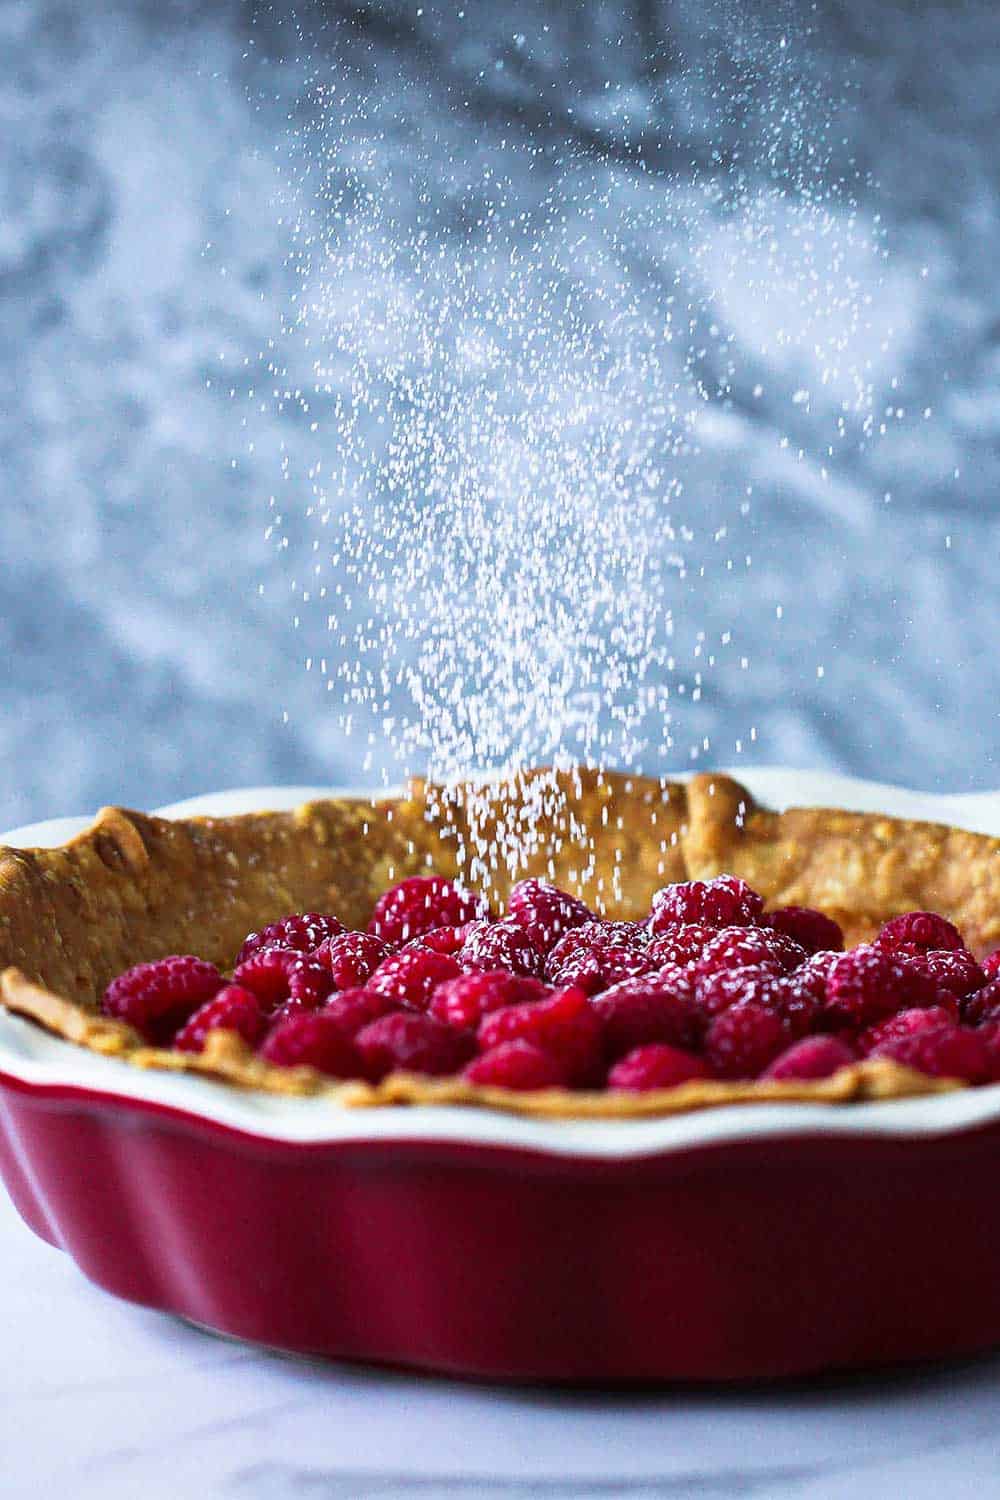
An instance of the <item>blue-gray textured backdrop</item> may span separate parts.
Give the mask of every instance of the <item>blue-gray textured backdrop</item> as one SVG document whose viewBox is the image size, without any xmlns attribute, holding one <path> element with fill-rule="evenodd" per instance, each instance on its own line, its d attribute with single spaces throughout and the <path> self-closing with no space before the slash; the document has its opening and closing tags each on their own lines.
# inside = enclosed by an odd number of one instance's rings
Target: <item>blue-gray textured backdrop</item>
<svg viewBox="0 0 1000 1500">
<path fill-rule="evenodd" d="M 621 188 L 650 165 L 627 132 L 644 119 L 646 157 L 654 157 L 678 59 L 700 57 L 701 0 L 559 6 L 300 6 L 301 48 L 287 7 L 261 11 L 236 3 L 25 0 L 0 6 L 0 109 L 4 128 L 0 228 L 0 487 L 5 558 L 0 615 L 5 679 L 0 727 L 0 825 L 119 801 L 144 807 L 224 784 L 345 781 L 355 775 L 361 750 L 342 736 L 294 628 L 287 557 L 264 536 L 279 444 L 294 448 L 309 419 L 295 403 L 254 414 L 244 386 L 296 289 L 280 207 L 289 134 L 299 127 L 332 24 L 341 61 L 367 82 L 379 145 L 363 158 L 373 192 L 439 137 L 486 160 L 513 136 L 596 160 Z M 1000 14 L 992 0 L 950 4 L 819 0 L 808 38 L 793 26 L 788 39 L 822 94 L 823 172 L 850 177 L 834 207 L 886 252 L 814 262 L 834 307 L 842 284 L 865 313 L 850 355 L 870 383 L 871 440 L 828 454 L 839 411 L 805 338 L 765 339 L 755 299 L 718 287 L 733 386 L 686 462 L 685 504 L 706 514 L 752 479 L 754 500 L 738 544 L 754 551 L 754 570 L 734 591 L 704 589 L 696 614 L 711 636 L 736 625 L 751 668 L 721 664 L 680 733 L 728 762 L 749 724 L 758 732 L 745 757 L 833 767 L 918 787 L 994 785 L 1000 670 L 996 645 L 1000 454 L 1000 156 L 997 152 Z M 688 82 L 665 204 L 692 162 L 739 141 L 742 103 L 735 85 L 723 107 Z M 766 41 L 769 6 L 728 0 L 718 39 L 746 24 Z M 701 218 L 699 276 L 733 260 L 720 219 L 717 252 Z M 651 266 L 624 244 L 620 274 L 641 284 Z M 779 315 L 795 325 L 799 285 Z M 755 61 L 766 93 L 768 48 Z"/>
</svg>

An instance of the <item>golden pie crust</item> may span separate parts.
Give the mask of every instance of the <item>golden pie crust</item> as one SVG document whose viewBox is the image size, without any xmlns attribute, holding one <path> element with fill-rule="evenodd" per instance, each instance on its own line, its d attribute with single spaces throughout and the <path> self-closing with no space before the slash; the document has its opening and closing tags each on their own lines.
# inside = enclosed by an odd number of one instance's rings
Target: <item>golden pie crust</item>
<svg viewBox="0 0 1000 1500">
<path fill-rule="evenodd" d="M 416 781 L 404 797 L 313 801 L 290 812 L 169 820 L 115 808 L 103 809 L 90 829 L 58 849 L 0 851 L 0 1004 L 73 1042 L 142 1067 L 199 1073 L 237 1085 L 283 1094 L 321 1094 L 344 1105 L 473 1104 L 547 1117 L 625 1118 L 666 1114 L 733 1102 L 802 1101 L 838 1103 L 941 1092 L 964 1086 L 957 1081 L 932 1079 L 886 1060 L 866 1060 L 817 1082 L 694 1082 L 643 1094 L 549 1090 L 525 1093 L 399 1073 L 379 1084 L 334 1083 L 309 1068 L 281 1069 L 260 1061 L 234 1033 L 213 1032 L 200 1056 L 151 1047 L 127 1024 L 101 1016 L 98 1003 L 108 981 L 136 962 L 192 951 L 227 969 L 247 932 L 288 911 L 334 910 L 348 926 L 363 926 L 380 891 L 406 876 L 426 872 L 459 875 L 459 851 L 468 846 L 461 801 Z M 840 921 L 849 944 L 870 938 L 888 917 L 914 909 L 932 909 L 956 922 L 977 954 L 1000 945 L 1000 840 L 935 824 L 816 808 L 769 811 L 729 776 L 704 773 L 685 783 L 579 770 L 558 776 L 566 806 L 543 821 L 537 848 L 518 870 L 493 870 L 491 896 L 503 903 L 513 880 L 534 873 L 580 893 L 608 916 L 633 917 L 647 911 L 653 893 L 665 883 L 732 872 L 752 883 L 771 905 L 815 905 Z M 515 793 L 496 791 L 476 833 L 514 817 L 531 796 L 530 777 Z"/>
</svg>

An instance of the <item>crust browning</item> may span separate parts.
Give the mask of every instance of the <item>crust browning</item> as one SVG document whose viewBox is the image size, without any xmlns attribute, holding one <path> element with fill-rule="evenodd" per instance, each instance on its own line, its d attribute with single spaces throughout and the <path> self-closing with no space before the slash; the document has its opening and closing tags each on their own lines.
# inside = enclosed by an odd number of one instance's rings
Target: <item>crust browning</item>
<svg viewBox="0 0 1000 1500">
<path fill-rule="evenodd" d="M 981 955 L 1000 944 L 1000 840 L 938 824 L 818 808 L 797 808 L 778 813 L 760 807 L 740 784 L 729 777 L 705 774 L 694 778 L 688 788 L 688 823 L 682 846 L 689 878 L 708 878 L 726 871 L 740 876 L 765 895 L 770 906 L 797 904 L 819 907 L 841 923 L 848 945 L 870 938 L 889 917 L 915 909 L 941 912 L 961 929 L 974 952 Z"/>
<path fill-rule="evenodd" d="M 213 1032 L 201 1056 L 150 1047 L 128 1025 L 100 1016 L 99 998 L 110 978 L 138 961 L 194 951 L 228 969 L 246 932 L 289 910 L 332 909 L 350 926 L 363 926 L 379 891 L 404 876 L 431 870 L 454 876 L 470 839 L 463 802 L 417 782 L 406 797 L 376 801 L 342 799 L 309 803 L 290 813 L 170 820 L 106 808 L 89 830 L 58 850 L 0 850 L 0 1004 L 73 1042 L 138 1066 L 208 1075 L 235 1085 L 283 1094 L 319 1094 L 351 1107 L 427 1103 L 489 1106 L 537 1116 L 602 1118 L 652 1116 L 732 1103 L 805 1100 L 834 1103 L 939 1092 L 960 1086 L 884 1062 L 862 1062 L 818 1083 L 696 1083 L 640 1095 L 552 1090 L 522 1093 L 396 1073 L 376 1088 L 360 1083 L 333 1084 L 310 1069 L 280 1069 L 261 1062 L 233 1033 Z M 916 908 L 935 909 L 957 923 L 980 952 L 1000 943 L 1000 840 L 932 824 L 812 808 L 775 813 L 757 805 L 744 788 L 727 776 L 700 775 L 686 785 L 608 773 L 576 772 L 560 779 L 567 803 L 543 814 L 537 846 L 518 870 L 498 860 L 489 877 L 494 899 L 503 902 L 514 879 L 538 873 L 582 894 L 611 916 L 639 916 L 661 884 L 731 871 L 751 882 L 772 905 L 816 905 L 840 920 L 851 943 L 871 936 L 890 915 Z M 530 781 L 514 798 L 500 790 L 478 799 L 477 840 L 502 848 L 504 823 L 532 796 Z"/>
</svg>

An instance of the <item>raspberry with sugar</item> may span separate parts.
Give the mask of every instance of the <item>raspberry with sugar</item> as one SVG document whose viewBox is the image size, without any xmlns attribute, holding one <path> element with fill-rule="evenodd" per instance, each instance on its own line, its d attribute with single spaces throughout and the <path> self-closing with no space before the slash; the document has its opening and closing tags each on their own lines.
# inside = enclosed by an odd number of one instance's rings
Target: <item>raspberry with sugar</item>
<svg viewBox="0 0 1000 1500">
<path fill-rule="evenodd" d="M 763 899 L 745 882 L 733 876 L 723 875 L 707 882 L 694 881 L 670 885 L 661 889 L 653 896 L 650 930 L 656 936 L 668 927 L 679 924 L 696 924 L 720 929 L 731 926 L 755 926 L 763 911 Z"/>
<path fill-rule="evenodd" d="M 195 1012 L 174 1038 L 173 1045 L 178 1050 L 196 1053 L 203 1051 L 207 1035 L 211 1030 L 222 1029 L 236 1032 L 252 1047 L 256 1046 L 267 1026 L 257 997 L 243 987 L 234 984 L 225 986 Z"/>
<path fill-rule="evenodd" d="M 591 1004 L 601 1023 L 605 1058 L 611 1062 L 647 1044 L 667 1043 L 675 1047 L 686 1048 L 695 1044 L 699 1029 L 693 1011 L 693 985 L 687 972 L 675 967 L 672 979 L 661 974 L 652 974 L 624 980 L 592 998 Z"/>
<path fill-rule="evenodd" d="M 772 969 L 760 966 L 748 966 L 744 968 L 715 970 L 695 977 L 695 1011 L 703 1028 L 725 1011 L 746 999 L 776 1009 L 776 996 L 781 976 Z"/>
<path fill-rule="evenodd" d="M 798 943 L 771 929 L 731 927 L 720 930 L 705 947 L 695 966 L 696 974 L 707 974 L 718 970 L 751 967 L 773 967 L 776 972 L 790 973 L 804 963 L 807 957 L 806 952 Z"/>
<path fill-rule="evenodd" d="M 717 935 L 718 929 L 692 924 L 679 924 L 665 929 L 649 943 L 646 952 L 649 962 L 655 967 L 667 964 L 685 965 L 697 962 L 708 943 Z"/>
<path fill-rule="evenodd" d="M 234 982 L 252 991 L 265 1009 L 275 1009 L 290 1000 L 308 1009 L 316 1008 L 327 998 L 333 986 L 332 976 L 327 968 L 313 958 L 293 949 L 274 947 L 257 949 L 234 970 Z"/>
<path fill-rule="evenodd" d="M 544 960 L 525 929 L 509 917 L 495 923 L 478 927 L 470 935 L 458 956 L 460 964 L 467 970 L 484 971 L 506 970 L 511 973 L 537 978 L 543 978 Z"/>
<path fill-rule="evenodd" d="M 568 1082 L 575 1085 L 591 1084 L 600 1076 L 602 1055 L 601 1024 L 585 993 L 578 988 L 569 987 L 557 991 L 547 999 L 500 1009 L 486 1016 L 478 1028 L 479 1047 L 482 1053 L 511 1040 L 526 1040 L 555 1057 L 563 1067 Z"/>
<path fill-rule="evenodd" d="M 436 1076 L 457 1073 L 476 1051 L 475 1034 L 449 1026 L 428 1014 L 399 1012 L 384 1016 L 363 1028 L 356 1036 L 355 1042 L 370 1077 L 377 1081 L 396 1070 Z"/>
<path fill-rule="evenodd" d="M 964 949 L 946 950 L 924 950 L 911 945 L 902 945 L 891 951 L 893 957 L 909 968 L 915 969 L 960 1000 L 985 986 L 987 977 L 971 953 Z"/>
<path fill-rule="evenodd" d="M 840 956 L 829 970 L 824 1008 L 826 1017 L 834 1025 L 860 1030 L 902 1009 L 935 1004 L 941 995 L 936 984 L 918 971 L 899 962 L 889 953 L 874 946 L 862 945 Z"/>
<path fill-rule="evenodd" d="M 986 1048 L 988 1069 L 988 1082 L 1000 1082 L 1000 1016 L 988 1021 L 978 1029 L 977 1034 L 982 1040 Z"/>
<path fill-rule="evenodd" d="M 626 979 L 649 973 L 650 965 L 644 953 L 631 946 L 611 944 L 579 950 L 561 962 L 548 964 L 546 972 L 551 983 L 561 986 L 573 985 L 593 995 Z"/>
<path fill-rule="evenodd" d="M 1000 976 L 1000 947 L 992 952 L 981 961 L 981 967 L 987 978 L 992 979 Z"/>
<path fill-rule="evenodd" d="M 582 953 L 613 947 L 626 947 L 643 954 L 648 952 L 645 932 L 641 924 L 629 922 L 594 919 L 575 928 L 566 934 L 551 948 L 546 958 L 546 968 L 549 975 L 568 960 Z"/>
<path fill-rule="evenodd" d="M 759 1001 L 745 998 L 715 1017 L 708 1029 L 705 1039 L 705 1054 L 714 1074 L 723 1079 L 744 1079 L 756 1077 L 787 1046 L 788 1036 L 783 1023 L 774 1011 Z"/>
<path fill-rule="evenodd" d="M 989 980 L 987 984 L 977 991 L 963 999 L 961 1003 L 961 1015 L 964 1023 L 975 1026 L 1000 1018 L 1000 977 Z"/>
<path fill-rule="evenodd" d="M 268 1029 L 272 1029 L 284 1020 L 307 1013 L 318 1008 L 313 1006 L 307 1006 L 296 1000 L 288 999 L 283 1002 L 274 1009 L 267 1011 L 265 1017 Z"/>
<path fill-rule="evenodd" d="M 508 902 L 508 916 L 523 927 L 538 950 L 546 954 L 560 937 L 573 928 L 594 920 L 594 915 L 582 900 L 541 879 L 530 878 L 518 882 L 511 890 Z"/>
<path fill-rule="evenodd" d="M 770 928 L 790 938 L 811 954 L 823 951 L 843 951 L 844 935 L 838 923 L 825 914 L 812 908 L 790 905 L 767 912 L 763 919 Z"/>
<path fill-rule="evenodd" d="M 457 926 L 488 916 L 488 905 L 482 897 L 439 875 L 408 877 L 382 894 L 377 900 L 367 929 L 369 933 L 391 944 L 399 944 L 438 927 Z"/>
<path fill-rule="evenodd" d="M 414 948 L 403 950 L 390 956 L 382 962 L 368 981 L 367 987 L 374 992 L 387 997 L 412 1010 L 426 1010 L 436 986 L 460 974 L 461 968 L 456 959 L 429 949 Z"/>
<path fill-rule="evenodd" d="M 259 1050 L 260 1058 L 272 1064 L 283 1067 L 309 1066 L 330 1077 L 341 1079 L 360 1079 L 366 1077 L 365 1066 L 352 1041 L 334 1018 L 322 1011 L 304 1011 L 282 1020 L 270 1030 Z"/>
<path fill-rule="evenodd" d="M 215 995 L 225 982 L 216 966 L 193 955 L 173 955 L 157 960 L 138 964 L 112 980 L 105 991 L 102 1001 L 103 1014 L 131 1024 L 148 1042 L 163 1046 L 198 1008 Z"/>
<path fill-rule="evenodd" d="M 799 980 L 810 987 L 819 999 L 824 999 L 829 979 L 834 966 L 843 955 L 836 950 L 822 950 L 809 956 L 806 961 L 796 973 Z"/>
<path fill-rule="evenodd" d="M 888 1058 L 930 1076 L 955 1079 L 974 1084 L 988 1082 L 992 1071 L 992 1061 L 988 1044 L 980 1032 L 953 1025 L 915 1032 L 890 1040 L 874 1050 L 870 1056 Z"/>
<path fill-rule="evenodd" d="M 632 946 L 645 952 L 650 940 L 648 918 L 643 920 L 623 920 L 601 919 L 600 925 L 604 935 L 610 944 Z"/>
<path fill-rule="evenodd" d="M 378 967 L 390 954 L 390 948 L 378 938 L 366 933 L 351 931 L 327 939 L 314 951 L 313 958 L 329 970 L 334 987 L 338 990 L 347 990 L 364 985 Z"/>
<path fill-rule="evenodd" d="M 328 938 L 336 936 L 345 931 L 343 924 L 333 915 L 320 913 L 290 914 L 289 915 L 248 935 L 243 944 L 236 962 L 240 964 L 263 947 L 281 947 L 303 953 L 310 953 Z"/>
<path fill-rule="evenodd" d="M 956 950 L 965 948 L 964 940 L 956 926 L 935 912 L 914 911 L 894 917 L 884 924 L 875 940 L 877 946 L 890 951 L 907 945 L 926 950 Z"/>
<path fill-rule="evenodd" d="M 406 948 L 421 948 L 456 957 L 477 927 L 490 925 L 486 923 L 471 922 L 460 925 L 452 925 L 435 928 L 412 939 L 406 944 Z"/>
<path fill-rule="evenodd" d="M 956 1015 L 944 1006 L 935 1005 L 924 1008 L 912 1008 L 901 1011 L 867 1028 L 857 1039 L 858 1051 L 865 1057 L 884 1044 L 920 1032 L 955 1025 Z"/>
<path fill-rule="evenodd" d="M 782 1052 L 770 1063 L 761 1076 L 765 1079 L 779 1081 L 816 1080 L 830 1077 L 840 1069 L 855 1062 L 855 1055 L 843 1039 L 832 1036 L 814 1036 L 799 1040 Z"/>
<path fill-rule="evenodd" d="M 551 991 L 542 981 L 502 970 L 465 973 L 439 984 L 433 994 L 429 1007 L 429 1013 L 453 1026 L 475 1028 L 486 1014 L 505 1006 L 535 1001 L 546 997 Z"/>
<path fill-rule="evenodd" d="M 818 987 L 814 976 L 804 975 L 802 969 L 791 974 L 781 976 L 767 993 L 766 1000 L 783 1021 L 790 1037 L 797 1040 L 803 1038 L 818 1029 L 822 1013 L 824 988 Z"/>
<path fill-rule="evenodd" d="M 632 1092 L 643 1092 L 658 1089 L 667 1089 L 693 1080 L 709 1077 L 708 1068 L 703 1059 L 691 1053 L 665 1043 L 653 1043 L 633 1049 L 613 1066 L 608 1077 L 608 1088 Z"/>
<path fill-rule="evenodd" d="M 516 1039 L 498 1045 L 476 1058 L 466 1067 L 463 1075 L 467 1081 L 480 1085 L 524 1091 L 563 1086 L 567 1083 L 566 1072 L 558 1059 L 528 1041 Z"/>
<path fill-rule="evenodd" d="M 335 993 L 323 1006 L 323 1014 L 333 1017 L 346 1035 L 353 1037 L 365 1026 L 384 1015 L 400 1010 L 399 1004 L 391 998 L 366 988 L 352 988 Z"/>
</svg>

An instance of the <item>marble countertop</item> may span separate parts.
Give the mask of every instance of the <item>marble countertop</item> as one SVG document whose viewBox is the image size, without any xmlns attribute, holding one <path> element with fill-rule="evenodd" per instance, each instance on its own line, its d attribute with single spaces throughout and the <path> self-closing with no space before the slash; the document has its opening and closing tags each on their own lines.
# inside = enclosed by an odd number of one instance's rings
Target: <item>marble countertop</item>
<svg viewBox="0 0 1000 1500">
<path fill-rule="evenodd" d="M 436 1500 L 588 1500 L 650 1500 L 654 1497 L 766 1496 L 770 1500 L 840 1500 L 895 1494 L 913 1500 L 1000 1496 L 1000 1356 L 887 1377 L 734 1392 L 673 1390 L 636 1396 L 507 1390 L 280 1358 L 211 1337 L 172 1318 L 114 1300 L 86 1283 L 68 1258 L 33 1237 L 0 1193 L 0 1456 L 0 1490 L 5 1500 L 41 1500 L 50 1495 L 80 1500 L 175 1500 L 178 1496 L 389 1500 L 411 1495 Z"/>
</svg>

